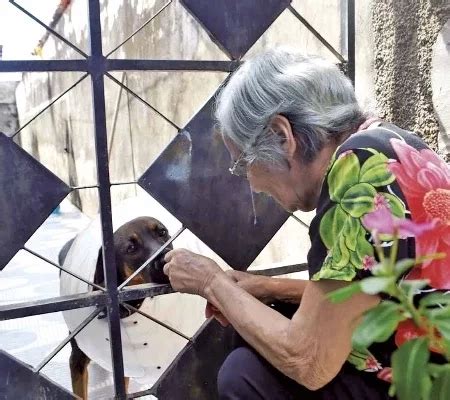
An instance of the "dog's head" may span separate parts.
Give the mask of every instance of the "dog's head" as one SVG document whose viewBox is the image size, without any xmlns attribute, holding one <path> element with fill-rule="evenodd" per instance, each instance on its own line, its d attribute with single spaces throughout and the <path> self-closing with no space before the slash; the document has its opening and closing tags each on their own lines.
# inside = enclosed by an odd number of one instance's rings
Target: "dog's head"
<svg viewBox="0 0 450 400">
<path fill-rule="evenodd" d="M 114 244 L 118 286 L 122 283 L 130 276 L 154 254 L 170 237 L 167 229 L 161 222 L 154 218 L 148 217 L 140 217 L 123 224 L 114 234 Z M 155 283 L 170 283 L 163 271 L 164 263 L 164 256 L 173 248 L 170 244 L 151 264 L 144 269 L 130 281 L 130 284 Z M 104 284 L 103 264 L 102 251 L 100 248 L 97 264 L 94 282 L 100 284 Z"/>
</svg>

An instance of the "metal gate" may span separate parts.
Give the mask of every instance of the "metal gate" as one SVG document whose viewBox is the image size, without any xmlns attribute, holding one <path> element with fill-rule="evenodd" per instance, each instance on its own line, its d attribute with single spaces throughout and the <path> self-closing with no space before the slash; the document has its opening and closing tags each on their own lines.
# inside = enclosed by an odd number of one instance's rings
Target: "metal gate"
<svg viewBox="0 0 450 400">
<path fill-rule="evenodd" d="M 346 0 L 347 15 L 344 22 L 347 29 L 348 53 L 345 58 L 329 44 L 287 0 L 181 0 L 182 4 L 200 23 L 210 36 L 229 57 L 229 61 L 166 60 L 146 59 L 114 59 L 109 56 L 143 28 L 138 29 L 108 54 L 103 55 L 99 0 L 88 0 L 90 40 L 90 53 L 87 54 L 14 1 L 9 2 L 81 55 L 81 59 L 59 60 L 0 61 L 0 72 L 78 71 L 83 73 L 82 77 L 33 118 L 37 117 L 78 83 L 87 78 L 91 78 L 98 182 L 94 187 L 99 192 L 106 284 L 104 288 L 89 282 L 97 290 L 88 294 L 61 297 L 0 306 L 0 321 L 91 306 L 97 307 L 94 312 L 35 368 L 20 363 L 4 352 L 0 352 L 0 363 L 3 375 L 0 379 L 0 389 L 8 383 L 10 392 L 17 398 L 27 398 L 24 393 L 29 393 L 49 399 L 73 398 L 39 372 L 66 344 L 103 310 L 107 310 L 116 399 L 124 399 L 153 394 L 162 399 L 189 398 L 215 398 L 214 375 L 230 348 L 229 333 L 210 322 L 191 339 L 187 346 L 153 388 L 134 394 L 125 394 L 119 308 L 120 304 L 126 301 L 167 294 L 172 291 L 169 286 L 149 284 L 130 287 L 123 284 L 117 288 L 113 238 L 106 118 L 104 80 L 106 76 L 162 116 L 153 106 L 112 75 L 111 71 L 218 71 L 232 73 L 240 64 L 240 59 L 281 13 L 287 9 L 318 38 L 334 56 L 353 82 L 355 77 L 354 16 L 354 0 Z M 274 205 L 269 199 L 257 198 L 257 206 L 264 217 L 256 227 L 252 221 L 253 209 L 239 198 L 248 197 L 248 185 L 228 175 L 229 156 L 212 133 L 214 123 L 211 110 L 214 100 L 214 95 L 184 128 L 169 121 L 179 132 L 161 155 L 136 182 L 154 197 L 183 223 L 183 227 L 161 249 L 165 248 L 185 229 L 189 229 L 231 265 L 239 265 L 245 270 L 289 216 Z M 24 244 L 67 194 L 84 187 L 69 187 L 18 146 L 13 139 L 25 126 L 10 135 L 0 133 L 0 207 L 2 218 L 0 234 L 0 270 L 4 268 L 17 252 L 23 249 L 64 271 L 61 266 L 30 250 Z M 179 165 L 187 141 L 192 150 L 190 179 L 169 181 L 168 168 Z M 273 275 L 305 269 L 305 264 L 264 271 Z M 210 223 L 211 214 L 228 221 L 226 233 Z M 197 196 L 206 187 L 210 188 L 207 200 L 199 208 Z M 203 170 L 206 164 L 209 168 L 206 177 Z M 165 188 L 170 184 L 170 196 Z M 230 200 L 234 207 L 226 207 Z M 293 215 L 303 226 L 308 226 Z M 234 246 L 240 242 L 240 250 Z"/>
</svg>

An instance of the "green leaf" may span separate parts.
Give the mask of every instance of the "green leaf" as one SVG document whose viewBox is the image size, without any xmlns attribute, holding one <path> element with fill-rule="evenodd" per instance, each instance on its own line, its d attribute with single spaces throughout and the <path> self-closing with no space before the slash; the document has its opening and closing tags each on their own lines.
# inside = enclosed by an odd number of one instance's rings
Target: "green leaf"
<svg viewBox="0 0 450 400">
<path fill-rule="evenodd" d="M 446 400 L 450 399 L 450 369 L 443 369 L 442 371 L 433 382 L 433 385 L 431 390 L 429 400 Z"/>
<path fill-rule="evenodd" d="M 341 206 L 343 209 L 345 211 L 353 217 L 358 218 L 374 210 L 374 199 L 377 192 L 375 188 L 371 185 L 366 183 L 358 183 L 347 190 L 343 196 L 341 202 Z"/>
<path fill-rule="evenodd" d="M 426 390 L 430 379 L 427 368 L 428 358 L 429 360 L 428 341 L 424 337 L 406 342 L 392 354 L 393 382 L 396 387 L 396 393 L 399 400 L 422 400 L 423 394 Z"/>
<path fill-rule="evenodd" d="M 313 276 L 310 280 L 317 281 L 323 279 L 331 279 L 347 281 L 352 281 L 356 275 L 356 272 L 354 267 L 350 265 L 347 265 L 342 268 L 336 269 L 333 263 L 332 257 L 328 256 L 325 261 L 321 269 L 315 274 Z"/>
<path fill-rule="evenodd" d="M 395 277 L 370 277 L 363 279 L 360 283 L 362 292 L 373 295 L 381 292 L 390 293 L 390 290 L 395 283 Z"/>
<path fill-rule="evenodd" d="M 327 179 L 331 201 L 340 202 L 344 193 L 351 187 L 355 185 L 358 181 L 360 170 L 360 166 L 358 158 L 355 153 L 351 153 L 343 156 L 337 159 L 333 165 L 328 175 Z"/>
<path fill-rule="evenodd" d="M 345 243 L 345 238 L 342 234 L 338 236 L 338 238 L 337 242 L 333 248 L 333 262 L 336 269 L 339 269 L 344 267 L 347 266 L 350 260 L 350 253 Z"/>
<path fill-rule="evenodd" d="M 408 270 L 416 264 L 416 261 L 413 259 L 402 259 L 395 264 L 394 269 L 394 270 L 396 277 L 400 277 L 401 276 Z"/>
<path fill-rule="evenodd" d="M 347 216 L 342 232 L 345 238 L 345 243 L 347 248 L 352 251 L 356 251 L 357 240 L 359 233 L 362 228 L 359 220 L 350 216 Z"/>
<path fill-rule="evenodd" d="M 360 259 L 361 259 L 361 263 L 360 268 L 362 268 L 362 261 L 365 255 L 366 256 L 374 256 L 374 248 L 368 241 L 365 236 L 365 228 L 361 229 L 357 239 L 357 243 L 356 250 Z"/>
<path fill-rule="evenodd" d="M 404 218 L 405 216 L 406 209 L 405 205 L 398 196 L 383 192 L 379 192 L 387 201 L 391 212 L 394 216 L 400 218 Z"/>
<path fill-rule="evenodd" d="M 366 312 L 361 323 L 354 332 L 352 338 L 354 347 L 361 348 L 367 348 L 375 342 L 384 342 L 393 334 L 399 322 L 405 319 L 401 311 L 401 307 L 399 304 L 389 301 L 383 301 L 376 307 Z"/>
<path fill-rule="evenodd" d="M 348 216 L 343 210 L 339 204 L 327 210 L 322 218 L 320 224 L 319 230 L 320 236 L 323 242 L 327 249 L 331 249 L 334 245 L 336 240 L 339 236 L 342 230 Z"/>
<path fill-rule="evenodd" d="M 450 364 L 439 364 L 429 363 L 428 366 L 428 370 L 430 374 L 432 377 L 436 377 L 443 373 L 450 373 Z"/>
<path fill-rule="evenodd" d="M 415 294 L 417 294 L 416 292 L 421 289 L 425 287 L 429 284 L 429 280 L 404 280 L 399 283 L 399 287 L 404 290 L 409 299 L 412 299 Z"/>
<path fill-rule="evenodd" d="M 421 308 L 431 306 L 433 307 L 439 305 L 445 306 L 450 304 L 450 294 L 445 294 L 441 292 L 436 292 L 429 294 L 424 297 L 420 300 L 420 306 Z"/>
<path fill-rule="evenodd" d="M 367 159 L 364 163 L 361 168 L 360 175 L 360 182 L 370 183 L 373 186 L 377 187 L 381 186 L 385 186 L 395 181 L 395 176 L 389 171 L 387 167 L 388 159 L 385 155 L 381 153 L 377 153 Z"/>
<path fill-rule="evenodd" d="M 396 393 L 396 389 L 395 384 L 391 383 L 390 388 L 389 386 L 388 394 L 390 397 L 394 397 Z"/>
<path fill-rule="evenodd" d="M 448 306 L 444 308 L 427 309 L 423 312 L 430 321 L 438 330 L 441 334 L 443 339 L 442 339 L 447 351 L 448 355 L 450 355 L 450 307 Z"/>
<path fill-rule="evenodd" d="M 354 294 L 359 293 L 361 292 L 360 283 L 361 282 L 354 282 L 342 288 L 336 290 L 328 294 L 327 297 L 331 302 L 335 303 L 339 303 L 344 301 L 348 299 L 354 295 Z"/>
</svg>

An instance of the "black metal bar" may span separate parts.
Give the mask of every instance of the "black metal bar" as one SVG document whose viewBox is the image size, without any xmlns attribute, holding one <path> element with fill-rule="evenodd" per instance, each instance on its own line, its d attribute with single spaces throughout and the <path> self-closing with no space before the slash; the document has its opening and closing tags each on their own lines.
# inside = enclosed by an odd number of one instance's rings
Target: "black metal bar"
<svg viewBox="0 0 450 400">
<path fill-rule="evenodd" d="M 43 27 L 49 32 L 62 41 L 74 50 L 81 55 L 86 58 L 89 56 L 76 46 L 53 29 L 44 23 L 39 19 L 27 10 L 18 4 L 13 0 L 9 0 L 10 3 L 25 14 L 36 22 Z"/>
<path fill-rule="evenodd" d="M 243 63 L 239 61 L 223 61 L 201 60 L 157 60 L 135 59 L 106 59 L 106 69 L 109 71 L 132 70 L 166 71 L 194 71 L 229 72 L 227 73 L 233 72 Z"/>
<path fill-rule="evenodd" d="M 72 191 L 77 190 L 90 189 L 97 188 L 100 186 L 96 185 L 88 185 L 84 186 L 77 186 L 71 187 L 71 189 Z"/>
<path fill-rule="evenodd" d="M 106 292 L 105 288 L 95 283 L 91 282 L 87 280 L 81 276 L 63 267 L 41 255 L 28 248 L 24 246 L 23 249 L 33 255 L 42 260 L 68 274 L 99 290 L 103 292 Z"/>
<path fill-rule="evenodd" d="M 355 86 L 355 24 L 355 0 L 347 0 L 347 44 L 348 52 L 347 56 L 348 62 L 348 68 L 347 72 L 349 77 Z"/>
<path fill-rule="evenodd" d="M 177 335 L 187 340 L 187 341 L 191 341 L 191 338 L 174 328 L 157 319 L 142 311 L 126 303 L 121 303 L 123 307 L 124 307 L 133 312 L 135 312 L 147 318 L 153 322 L 163 327 Z"/>
<path fill-rule="evenodd" d="M 160 255 L 162 251 L 170 245 L 186 228 L 183 225 L 177 232 L 158 249 L 149 259 L 132 274 L 120 285 L 118 289 L 120 290 L 124 288 L 129 282 L 145 268 L 155 259 Z"/>
<path fill-rule="evenodd" d="M 119 87 L 119 91 L 116 100 L 111 129 L 109 144 L 108 151 L 108 156 L 110 157 L 114 141 L 115 136 L 118 117 L 120 104 L 122 96 L 123 88 L 124 87 Z M 124 84 L 125 79 L 126 75 L 126 72 L 122 71 L 121 83 Z"/>
<path fill-rule="evenodd" d="M 319 33 L 301 14 L 291 5 L 289 5 L 288 8 L 295 17 L 314 35 L 341 63 L 345 62 L 345 60 L 343 56 Z"/>
<path fill-rule="evenodd" d="M 74 71 L 87 72 L 88 66 L 86 60 L 9 60 L 5 61 L 0 61 L 0 72 L 37 72 Z"/>
<path fill-rule="evenodd" d="M 134 399 L 146 396 L 155 395 L 156 395 L 156 388 L 152 387 L 152 388 L 137 392 L 132 393 L 127 395 L 127 400 L 130 399 Z"/>
<path fill-rule="evenodd" d="M 141 299 L 148 297 L 152 298 L 161 295 L 167 294 L 174 293 L 173 288 L 168 284 L 160 284 L 146 283 L 148 284 L 131 285 L 133 286 L 126 287 L 119 292 L 119 300 L 122 302 Z"/>
<path fill-rule="evenodd" d="M 254 275 L 275 276 L 288 274 L 305 271 L 309 268 L 307 263 L 300 263 L 302 264 L 297 264 L 285 266 L 271 268 L 260 270 L 256 270 L 246 271 L 249 273 Z"/>
<path fill-rule="evenodd" d="M 111 186 L 123 185 L 128 185 L 135 184 L 139 183 L 136 181 L 130 181 L 128 182 L 113 182 L 112 181 Z"/>
<path fill-rule="evenodd" d="M 91 0 L 88 2 L 89 8 L 89 25 L 91 54 L 89 70 L 92 76 L 92 86 L 94 114 L 95 140 L 97 171 L 99 188 L 100 210 L 101 223 L 102 227 L 103 261 L 108 301 L 107 309 L 108 313 L 109 330 L 115 393 L 116 399 L 125 399 L 126 397 L 120 323 L 120 315 L 117 285 L 117 277 L 113 236 L 109 168 L 107 134 L 104 85 L 105 59 L 102 52 L 102 42 L 99 0 Z"/>
<path fill-rule="evenodd" d="M 152 388 L 137 392 L 132 393 L 127 395 L 127 400 L 130 399 L 134 399 L 146 396 L 156 395 L 156 387 L 155 390 L 152 386 Z"/>
<path fill-rule="evenodd" d="M 291 216 L 293 218 L 302 225 L 306 228 L 309 229 L 309 225 L 296 216 L 296 215 L 292 213 Z"/>
<path fill-rule="evenodd" d="M 172 2 L 172 0 L 170 0 L 161 8 L 151 17 L 140 27 L 136 30 L 123 41 L 112 50 L 108 53 L 107 53 L 105 57 L 108 57 L 122 46 L 138 33 L 143 29 L 152 21 L 162 13 Z"/>
<path fill-rule="evenodd" d="M 108 302 L 107 294 L 99 291 L 94 291 L 74 295 L 70 295 L 10 304 L 0 305 L 0 321 L 62 311 L 92 306 L 106 306 Z M 135 300 L 167 294 L 174 293 L 174 291 L 170 285 L 166 284 L 142 284 L 124 288 L 119 294 L 119 302 Z"/>
<path fill-rule="evenodd" d="M 33 369 L 33 373 L 38 373 L 54 358 L 65 345 L 88 325 L 100 312 L 103 308 L 96 308 L 87 318 L 78 325 L 76 329 L 67 336 L 40 364 Z"/>
<path fill-rule="evenodd" d="M 106 305 L 106 295 L 98 291 L 85 293 L 74 295 L 64 296 L 32 301 L 10 304 L 0 306 L 0 321 L 27 317 L 37 315 L 87 307 L 92 306 L 102 306 Z"/>
<path fill-rule="evenodd" d="M 140 96 L 133 91 L 127 86 L 122 83 L 109 73 L 106 73 L 106 77 L 107 76 L 118 85 L 124 89 L 129 93 L 139 100 L 153 111 L 162 118 L 173 127 L 179 131 L 182 129 L 179 127 L 167 117 L 159 111 L 149 103 Z"/>
<path fill-rule="evenodd" d="M 27 122 L 18 129 L 11 137 L 13 138 L 18 134 L 26 127 L 30 124 L 37 118 L 54 104 L 60 99 L 67 93 L 74 88 L 86 78 L 86 77 L 90 74 L 86 73 L 72 85 L 53 100 L 46 106 Z"/>
<path fill-rule="evenodd" d="M 134 59 L 107 59 L 105 62 L 105 69 L 109 71 L 137 71 L 141 70 L 148 71 L 193 71 L 216 72 L 225 72 L 229 73 L 234 71 L 241 65 L 240 61 L 185 60 L 156 60 Z M 73 71 L 88 72 L 90 69 L 90 64 L 85 60 L 8 60 L 6 61 L 0 61 L 0 72 L 34 72 Z"/>
</svg>

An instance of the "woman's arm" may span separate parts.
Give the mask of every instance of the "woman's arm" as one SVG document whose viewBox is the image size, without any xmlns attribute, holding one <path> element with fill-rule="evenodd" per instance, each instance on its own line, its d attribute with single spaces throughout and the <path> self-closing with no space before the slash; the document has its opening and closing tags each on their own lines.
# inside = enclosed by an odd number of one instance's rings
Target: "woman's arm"
<svg viewBox="0 0 450 400">
<path fill-rule="evenodd" d="M 226 272 L 237 284 L 240 287 L 259 300 L 265 303 L 270 303 L 276 300 L 298 304 L 299 304 L 307 283 L 307 280 L 280 278 L 276 278 L 258 275 L 254 275 L 250 273 L 232 270 Z"/>
<path fill-rule="evenodd" d="M 379 297 L 365 294 L 356 294 L 346 301 L 338 304 L 331 303 L 327 298 L 328 293 L 348 284 L 347 282 L 327 280 L 307 283 L 298 309 L 291 321 L 261 302 L 237 285 L 213 260 L 182 249 L 176 249 L 166 255 L 164 271 L 168 276 L 174 289 L 181 292 L 201 295 L 216 307 L 246 341 L 260 353 L 270 363 L 286 375 L 311 390 L 317 390 L 332 380 L 340 370 L 351 350 L 351 339 L 353 331 L 363 313 L 380 302 Z"/>
<path fill-rule="evenodd" d="M 205 297 L 217 307 L 244 339 L 274 366 L 283 373 L 311 390 L 317 390 L 333 379 L 339 371 L 351 351 L 351 336 L 361 314 L 378 303 L 379 297 L 362 294 L 356 295 L 344 303 L 332 304 L 327 299 L 327 294 L 336 289 L 345 286 L 346 282 L 330 281 L 308 282 L 303 295 L 301 305 L 291 321 L 290 320 L 256 300 L 223 274 L 218 274 L 205 289 Z"/>
</svg>

